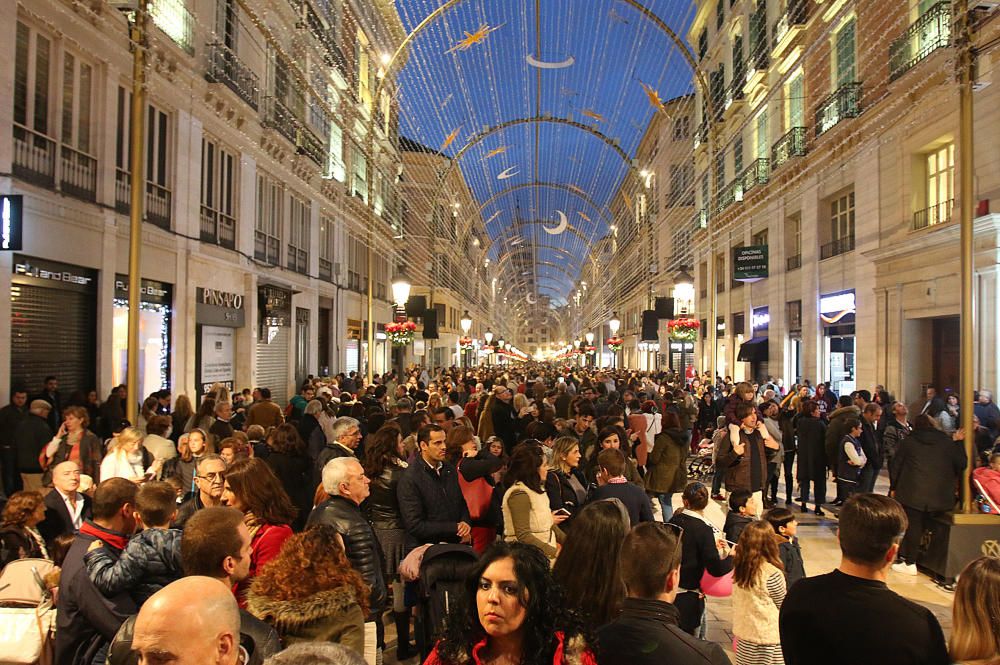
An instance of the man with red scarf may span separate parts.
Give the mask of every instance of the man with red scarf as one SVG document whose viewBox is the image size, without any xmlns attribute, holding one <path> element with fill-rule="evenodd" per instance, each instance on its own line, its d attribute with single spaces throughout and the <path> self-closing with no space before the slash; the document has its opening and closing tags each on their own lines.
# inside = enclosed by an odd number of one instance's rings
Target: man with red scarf
<svg viewBox="0 0 1000 665">
<path fill-rule="evenodd" d="M 84 564 L 84 556 L 92 543 L 99 539 L 107 551 L 117 560 L 136 528 L 135 511 L 135 499 L 138 488 L 133 482 L 120 478 L 113 478 L 103 482 L 97 487 L 92 506 L 92 519 L 84 522 L 63 563 L 57 606 L 57 627 L 55 645 L 55 661 L 61 665 L 90 665 L 95 662 L 103 663 L 109 644 L 126 618 L 138 610 L 126 592 L 106 599 L 91 582 Z"/>
</svg>

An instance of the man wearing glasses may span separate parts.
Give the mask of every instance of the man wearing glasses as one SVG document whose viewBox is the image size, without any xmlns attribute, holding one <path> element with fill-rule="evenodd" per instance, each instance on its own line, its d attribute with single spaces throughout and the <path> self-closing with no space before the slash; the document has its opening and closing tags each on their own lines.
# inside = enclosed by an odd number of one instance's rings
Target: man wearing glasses
<svg viewBox="0 0 1000 665">
<path fill-rule="evenodd" d="M 194 479 L 197 490 L 189 495 L 179 506 L 177 516 L 172 528 L 183 529 L 187 521 L 198 511 L 207 507 L 220 506 L 227 466 L 225 461 L 221 456 L 214 454 L 205 454 L 198 462 Z"/>
</svg>

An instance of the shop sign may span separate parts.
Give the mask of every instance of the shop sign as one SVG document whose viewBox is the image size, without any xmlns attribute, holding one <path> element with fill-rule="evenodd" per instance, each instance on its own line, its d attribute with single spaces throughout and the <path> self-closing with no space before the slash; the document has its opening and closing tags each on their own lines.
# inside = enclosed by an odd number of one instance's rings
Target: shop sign
<svg viewBox="0 0 1000 665">
<path fill-rule="evenodd" d="M 20 276 L 80 287 L 90 288 L 95 286 L 97 271 L 89 269 L 56 262 L 31 258 L 21 255 L 14 255 L 13 272 L 14 276 Z"/>
<path fill-rule="evenodd" d="M 839 323 L 848 316 L 856 313 L 856 299 L 854 290 L 845 291 L 826 295 L 820 297 L 820 317 L 823 322 L 830 325 Z"/>
<path fill-rule="evenodd" d="M 235 371 L 234 364 L 234 343 L 235 333 L 232 327 L 210 326 L 201 326 L 199 378 L 201 394 L 206 394 L 213 384 L 220 383 L 233 390 Z"/>
<path fill-rule="evenodd" d="M 292 295 L 291 291 L 274 286 L 261 286 L 258 290 L 258 297 L 263 327 L 291 327 L 291 305 Z"/>
<path fill-rule="evenodd" d="M 169 306 L 171 305 L 171 285 L 158 281 L 142 279 L 140 290 L 141 302 Z M 115 299 L 120 300 L 128 300 L 129 279 L 127 275 L 115 274 Z"/>
<path fill-rule="evenodd" d="M 768 277 L 768 245 L 757 245 L 756 246 L 738 247 L 733 249 L 733 279 L 737 281 L 750 282 L 758 281 Z"/>
<path fill-rule="evenodd" d="M 766 305 L 765 307 L 754 308 L 752 312 L 751 328 L 753 334 L 758 331 L 766 331 L 769 326 L 769 309 Z"/>
<path fill-rule="evenodd" d="M 23 235 L 23 220 L 22 216 L 23 206 L 23 195 L 1 195 L 0 200 L 0 251 L 18 251 L 22 249 Z"/>
<path fill-rule="evenodd" d="M 240 294 L 221 291 L 214 289 L 198 287 L 196 291 L 196 320 L 197 324 L 239 328 L 245 325 L 244 297 Z"/>
</svg>

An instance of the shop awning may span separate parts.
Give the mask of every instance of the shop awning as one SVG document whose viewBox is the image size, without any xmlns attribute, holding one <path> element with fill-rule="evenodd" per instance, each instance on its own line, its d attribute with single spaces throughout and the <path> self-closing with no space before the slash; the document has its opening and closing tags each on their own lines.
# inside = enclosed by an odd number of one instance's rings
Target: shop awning
<svg viewBox="0 0 1000 665">
<path fill-rule="evenodd" d="M 768 337 L 755 337 L 743 343 L 740 347 L 737 360 L 741 362 L 764 362 L 768 361 Z"/>
</svg>

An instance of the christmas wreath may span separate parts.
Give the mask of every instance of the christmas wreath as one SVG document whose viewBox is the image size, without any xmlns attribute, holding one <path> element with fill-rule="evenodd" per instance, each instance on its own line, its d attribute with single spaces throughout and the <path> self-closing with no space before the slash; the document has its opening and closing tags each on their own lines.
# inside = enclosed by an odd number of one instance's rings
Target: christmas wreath
<svg viewBox="0 0 1000 665">
<path fill-rule="evenodd" d="M 695 341 L 698 336 L 698 331 L 700 327 L 700 323 L 697 319 L 689 318 L 681 318 L 668 321 L 667 328 L 668 333 L 671 339 L 678 341 Z"/>
<path fill-rule="evenodd" d="M 623 340 L 619 337 L 615 336 L 607 339 L 607 345 L 609 349 L 612 353 L 617 353 L 621 349 L 623 345 Z"/>
<path fill-rule="evenodd" d="M 415 322 L 407 321 L 396 323 L 391 323 L 386 325 L 386 334 L 394 346 L 404 346 L 408 344 L 412 341 L 416 328 Z"/>
</svg>

